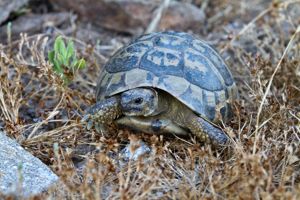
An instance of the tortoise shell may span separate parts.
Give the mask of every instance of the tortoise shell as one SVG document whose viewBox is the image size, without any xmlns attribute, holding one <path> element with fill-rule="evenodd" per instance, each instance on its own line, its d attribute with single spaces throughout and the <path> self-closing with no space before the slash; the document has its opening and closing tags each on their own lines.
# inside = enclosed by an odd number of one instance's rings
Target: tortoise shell
<svg viewBox="0 0 300 200">
<path fill-rule="evenodd" d="M 131 89 L 139 87 L 151 87 L 163 90 L 172 95 L 199 115 L 211 121 L 219 121 L 217 110 L 220 109 L 224 121 L 231 117 L 230 105 L 237 96 L 237 89 L 231 73 L 223 60 L 216 50 L 205 42 L 187 33 L 168 31 L 148 34 L 141 36 L 126 46 L 118 50 L 105 65 L 98 82 L 96 95 L 96 99 L 100 100 L 125 91 Z"/>
</svg>

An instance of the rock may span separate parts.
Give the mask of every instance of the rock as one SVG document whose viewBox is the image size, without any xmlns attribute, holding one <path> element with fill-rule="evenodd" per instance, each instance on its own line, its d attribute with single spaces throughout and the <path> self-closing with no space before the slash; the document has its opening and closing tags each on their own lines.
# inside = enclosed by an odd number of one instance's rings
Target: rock
<svg viewBox="0 0 300 200">
<path fill-rule="evenodd" d="M 17 39 L 15 38 L 19 37 L 20 33 L 26 33 L 29 35 L 37 33 L 45 32 L 47 28 L 55 27 L 60 25 L 69 20 L 70 18 L 70 14 L 66 12 L 59 12 L 61 13 L 40 14 L 28 14 L 18 18 L 12 22 L 11 28 L 12 38 L 13 39 Z M 7 35 L 6 31 L 1 31 L 0 34 L 0 39 L 4 41 L 7 36 Z M 6 25 L 0 26 L 0 30 L 6 30 Z"/>
<path fill-rule="evenodd" d="M 133 34 L 140 34 L 146 30 L 153 18 L 156 10 L 160 5 L 160 3 L 156 1 L 134 1 L 130 0 L 112 1 L 111 0 L 105 1 L 84 0 L 75 0 L 71 1 L 65 0 L 50 0 L 56 10 L 71 10 L 78 14 L 81 19 L 92 24 L 112 30 L 122 32 Z M 171 1 L 170 5 L 163 13 L 157 30 L 175 29 L 183 31 L 192 28 L 199 29 L 200 25 L 205 19 L 205 15 L 203 11 L 197 7 L 189 3 Z"/>
<path fill-rule="evenodd" d="M 145 3 L 143 2 L 125 0 L 127 1 L 105 1 L 83 0 L 75 0 L 71 1 L 65 0 L 52 0 L 50 1 L 56 9 L 61 10 L 71 10 L 78 14 L 80 18 L 84 21 L 89 22 L 95 25 L 116 31 L 132 33 L 133 34 L 138 32 L 141 33 L 142 31 L 142 27 L 146 26 L 146 22 L 150 21 L 151 17 L 151 13 L 155 6 L 152 2 Z"/>
<path fill-rule="evenodd" d="M 0 132 L 0 172 L 0 193 L 7 195 L 11 194 L 12 195 L 27 197 L 32 195 L 39 194 L 58 181 L 58 177 L 44 164 L 38 159 L 25 150 L 15 141 L 6 136 L 3 132 Z"/>
<path fill-rule="evenodd" d="M 196 30 L 200 28 L 201 27 L 202 29 L 201 23 L 203 23 L 205 19 L 205 13 L 200 9 L 193 5 L 189 3 L 179 2 L 175 1 L 171 1 L 169 8 L 167 9 L 160 22 L 159 27 L 162 30 L 166 30 L 170 29 L 183 31 L 181 30 L 185 30 L 192 29 Z"/>
<path fill-rule="evenodd" d="M 151 148 L 142 141 L 140 140 L 138 140 L 138 141 L 127 144 L 124 148 L 120 151 L 119 158 L 127 162 L 131 159 L 135 161 L 137 161 L 139 157 L 144 155 L 147 154 L 151 153 Z"/>
<path fill-rule="evenodd" d="M 0 24 L 2 24 L 9 16 L 11 12 L 17 11 L 28 3 L 28 0 L 1 0 L 0 3 Z"/>
</svg>

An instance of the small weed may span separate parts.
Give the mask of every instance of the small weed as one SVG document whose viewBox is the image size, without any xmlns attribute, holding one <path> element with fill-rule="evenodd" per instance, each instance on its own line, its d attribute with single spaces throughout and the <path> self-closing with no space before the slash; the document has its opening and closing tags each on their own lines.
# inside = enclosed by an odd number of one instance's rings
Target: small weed
<svg viewBox="0 0 300 200">
<path fill-rule="evenodd" d="M 69 84 L 72 80 L 75 74 L 78 70 L 83 69 L 86 67 L 86 61 L 82 58 L 78 60 L 75 49 L 74 44 L 71 40 L 68 41 L 66 46 L 62 36 L 58 36 L 55 41 L 54 44 L 54 50 L 50 51 L 48 54 L 48 58 L 51 63 L 52 63 L 54 72 L 63 80 L 64 84 Z"/>
</svg>

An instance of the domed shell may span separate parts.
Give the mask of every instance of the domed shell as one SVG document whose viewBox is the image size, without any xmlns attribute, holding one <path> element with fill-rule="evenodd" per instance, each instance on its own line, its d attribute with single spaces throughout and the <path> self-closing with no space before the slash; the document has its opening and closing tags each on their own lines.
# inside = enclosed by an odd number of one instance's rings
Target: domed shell
<svg viewBox="0 0 300 200">
<path fill-rule="evenodd" d="M 117 51 L 106 64 L 99 78 L 96 95 L 97 101 L 127 90 L 139 87 L 152 87 L 164 90 L 176 98 L 202 117 L 212 121 L 219 121 L 217 111 L 219 108 L 224 121 L 231 116 L 230 106 L 231 102 L 237 97 L 237 88 L 230 72 L 220 55 L 209 45 L 205 42 L 189 34 L 181 32 L 172 32 L 170 31 L 147 34 L 138 38 L 126 46 Z"/>
</svg>

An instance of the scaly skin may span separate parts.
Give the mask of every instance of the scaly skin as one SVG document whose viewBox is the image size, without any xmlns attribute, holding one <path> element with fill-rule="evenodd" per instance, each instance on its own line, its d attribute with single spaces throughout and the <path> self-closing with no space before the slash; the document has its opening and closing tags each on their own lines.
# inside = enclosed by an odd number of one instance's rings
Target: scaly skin
<svg viewBox="0 0 300 200">
<path fill-rule="evenodd" d="M 155 131 L 160 133 L 165 131 L 169 133 L 171 132 L 183 135 L 188 133 L 183 129 L 182 134 L 178 128 L 182 127 L 190 130 L 190 132 L 203 142 L 210 142 L 216 145 L 223 145 L 228 142 L 228 138 L 223 131 L 204 119 L 195 114 L 195 113 L 186 106 L 173 97 L 169 95 L 164 92 L 160 92 L 160 101 L 159 110 L 162 110 L 162 113 L 156 116 L 144 118 L 142 117 L 130 117 L 124 119 L 132 119 L 127 122 L 118 121 L 122 125 L 129 125 L 129 126 L 142 131 L 151 132 L 147 130 L 152 128 L 153 123 L 152 123 L 155 119 L 161 121 L 161 127 L 155 127 L 159 129 Z M 115 120 L 119 118 L 122 114 L 122 111 L 120 103 L 120 96 L 115 96 L 98 102 L 94 105 L 88 110 L 86 115 L 83 117 L 82 121 L 87 121 L 87 129 L 89 129 L 93 126 L 96 128 L 97 132 L 107 133 L 107 125 L 113 124 Z"/>
<path fill-rule="evenodd" d="M 163 92 L 159 95 L 164 96 L 165 104 L 169 106 L 168 110 L 165 114 L 165 117 L 171 119 L 180 126 L 188 128 L 192 134 L 196 136 L 200 141 L 209 143 L 210 142 L 214 144 L 215 145 L 223 145 L 227 143 L 228 139 L 227 135 L 220 129 L 216 127 L 201 117 L 197 115 L 191 110 L 186 106 L 174 98 L 169 95 Z"/>
<path fill-rule="evenodd" d="M 113 123 L 115 119 L 117 119 L 122 113 L 120 106 L 119 99 L 116 97 L 110 97 L 110 98 L 97 102 L 97 103 L 89 108 L 86 113 L 88 113 L 83 117 L 82 121 L 87 121 L 87 128 L 89 129 L 94 125 L 98 133 L 99 132 L 106 132 L 106 130 L 105 126 L 106 126 Z"/>
<path fill-rule="evenodd" d="M 186 123 L 186 125 L 190 130 L 193 134 L 201 140 L 206 142 L 210 141 L 215 144 L 225 145 L 228 141 L 228 138 L 224 132 L 220 129 L 214 126 L 210 123 L 203 119 L 204 118 L 193 116 L 195 117 L 190 117 L 190 121 L 189 119 Z"/>
</svg>

